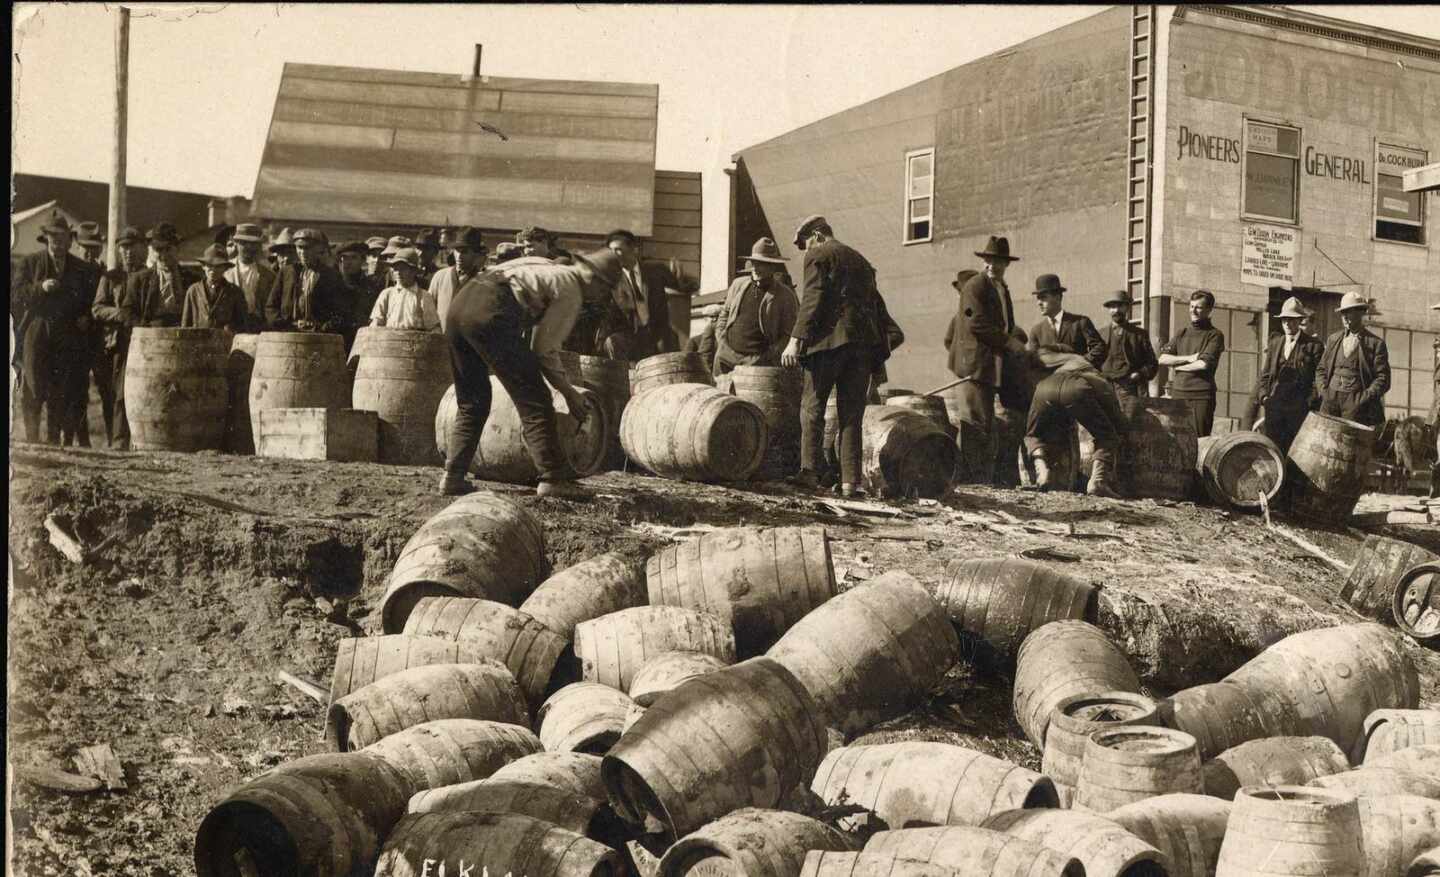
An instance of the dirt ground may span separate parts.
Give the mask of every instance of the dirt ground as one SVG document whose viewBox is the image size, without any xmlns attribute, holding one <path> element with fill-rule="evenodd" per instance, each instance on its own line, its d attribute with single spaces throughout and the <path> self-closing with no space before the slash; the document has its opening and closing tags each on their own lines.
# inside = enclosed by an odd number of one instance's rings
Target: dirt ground
<svg viewBox="0 0 1440 877">
<path fill-rule="evenodd" d="M 75 771 L 73 756 L 83 747 L 108 742 L 124 768 L 127 789 L 67 795 L 16 778 L 11 784 L 15 875 L 191 873 L 192 835 L 205 812 L 234 786 L 271 765 L 322 750 L 320 706 L 275 678 L 279 669 L 328 685 L 336 642 L 373 631 L 384 580 L 400 548 L 420 524 L 448 503 L 432 493 L 438 469 L 296 462 L 205 454 L 124 453 L 15 444 L 10 451 L 9 759 L 13 765 Z M 1220 678 L 1284 634 L 1358 619 L 1336 596 L 1344 573 L 1251 517 L 1186 503 L 1121 502 L 1074 496 L 964 487 L 944 502 L 900 505 L 898 518 L 835 512 L 780 485 L 701 486 L 613 472 L 586 481 L 599 495 L 588 505 L 536 499 L 523 487 L 491 485 L 533 511 L 544 522 L 548 553 L 556 570 L 617 547 L 652 553 L 686 527 L 824 524 L 843 588 L 897 567 L 934 583 L 951 560 L 1026 552 L 1102 585 L 1101 623 L 1129 654 L 1154 694 Z M 873 731 L 862 740 L 933 739 L 960 742 L 1034 767 L 1040 759 L 1011 718 L 1009 679 L 962 666 L 924 707 Z M 50 545 L 43 522 L 49 514 L 95 551 L 87 564 L 72 564 Z M 1326 553 L 1348 564 L 1364 532 L 1296 530 Z M 1440 658 L 1416 646 L 1426 704 L 1440 703 Z"/>
</svg>

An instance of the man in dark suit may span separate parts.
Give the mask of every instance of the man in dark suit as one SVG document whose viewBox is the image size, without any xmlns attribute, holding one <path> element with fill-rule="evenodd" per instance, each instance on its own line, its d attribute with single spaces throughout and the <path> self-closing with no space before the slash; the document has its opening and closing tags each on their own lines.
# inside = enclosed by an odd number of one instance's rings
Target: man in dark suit
<svg viewBox="0 0 1440 877">
<path fill-rule="evenodd" d="M 154 259 L 154 265 L 127 277 L 125 291 L 120 303 L 127 327 L 148 326 L 173 327 L 179 325 L 186 287 L 178 261 L 177 251 L 179 240 L 178 232 L 172 224 L 163 222 L 158 224 L 147 233 L 146 239 Z"/>
<path fill-rule="evenodd" d="M 1063 294 L 1067 291 L 1056 274 L 1044 274 L 1037 277 L 1034 293 L 1042 318 L 1031 327 L 1027 346 L 1031 351 L 1069 352 L 1082 356 L 1093 368 L 1098 369 L 1104 361 L 1105 349 L 1098 332 L 1090 319 L 1083 315 L 1065 312 L 1063 304 Z"/>
<path fill-rule="evenodd" d="M 1158 360 L 1148 336 L 1143 329 L 1131 323 L 1129 314 L 1134 303 L 1127 290 L 1115 291 L 1104 304 L 1111 316 L 1111 321 L 1101 339 L 1105 354 L 1099 366 L 1100 373 L 1113 385 L 1118 399 L 1144 398 L 1148 395 L 1148 383 L 1158 371 Z"/>
<path fill-rule="evenodd" d="M 1028 410 L 1030 393 L 1024 361 L 1027 355 L 1023 332 L 1016 328 L 1013 304 L 1004 276 L 1009 264 L 1019 259 L 1011 255 L 1007 237 L 990 236 L 985 248 L 975 253 L 986 264 L 983 271 L 953 283 L 961 293 L 949 348 L 951 372 L 963 380 L 955 389 L 963 423 L 961 435 L 962 482 L 992 484 L 995 470 L 994 404 L 998 394 L 1003 406 L 1021 412 Z"/>
<path fill-rule="evenodd" d="M 234 266 L 225 272 L 225 279 L 240 288 L 246 303 L 249 323 L 252 327 L 260 327 L 265 321 L 264 310 L 265 298 L 274 284 L 275 273 L 260 257 L 263 235 L 259 226 L 252 223 L 239 223 L 232 237 L 236 252 Z"/>
<path fill-rule="evenodd" d="M 1301 325 L 1307 314 L 1297 297 L 1290 297 L 1284 303 L 1278 318 L 1284 331 L 1278 336 L 1272 336 L 1265 352 L 1253 395 L 1256 405 L 1263 407 L 1264 415 L 1261 431 L 1277 445 L 1283 453 L 1287 453 L 1306 416 L 1318 403 L 1315 378 L 1324 349 L 1320 342 L 1302 330 Z"/>
<path fill-rule="evenodd" d="M 84 358 L 89 349 L 85 334 L 90 324 L 89 307 L 100 275 L 93 265 L 69 253 L 74 229 L 58 213 L 42 228 L 47 250 L 25 256 L 12 269 L 11 312 L 20 349 L 21 375 L 20 397 L 27 440 L 41 442 L 40 423 L 42 408 L 46 413 L 45 441 L 55 445 L 76 432 L 74 393 L 87 393 L 88 361 Z"/>
<path fill-rule="evenodd" d="M 832 390 L 837 394 L 838 444 L 842 496 L 864 495 L 861 479 L 861 433 L 866 394 L 873 371 L 889 352 L 880 320 L 874 268 L 860 253 L 835 239 L 827 219 L 816 214 L 805 219 L 797 229 L 793 243 L 804 252 L 801 301 L 789 342 L 780 356 L 782 366 L 805 368 L 801 421 L 801 469 L 795 483 L 810 488 L 818 486 L 822 456 L 825 410 Z"/>
<path fill-rule="evenodd" d="M 1384 340 L 1364 327 L 1364 320 L 1369 308 L 1369 301 L 1355 291 L 1344 294 L 1338 311 L 1346 326 L 1328 339 L 1317 370 L 1317 388 L 1322 394 L 1320 413 L 1354 421 L 1378 429 L 1384 422 L 1383 398 L 1390 386 L 1391 378 L 1387 347 Z"/>
<path fill-rule="evenodd" d="M 267 323 L 278 331 L 307 331 L 340 332 L 347 323 L 346 288 L 336 269 L 322 262 L 321 254 L 327 246 L 326 238 L 317 230 L 307 228 L 296 232 L 292 239 L 298 259 L 295 270 L 280 270 L 266 300 L 265 312 Z"/>
<path fill-rule="evenodd" d="M 145 268 L 146 242 L 138 228 L 126 226 L 116 240 L 119 266 L 106 272 L 98 284 L 91 308 L 91 315 L 100 328 L 104 356 L 108 359 L 111 378 L 111 388 L 101 393 L 102 403 L 109 405 L 105 415 L 108 445 L 112 448 L 128 450 L 130 438 L 124 403 L 125 360 L 128 353 L 128 330 L 125 314 L 121 306 L 129 277 Z"/>
<path fill-rule="evenodd" d="M 612 310 L 607 337 L 601 339 L 602 345 L 612 358 L 639 360 L 658 353 L 680 350 L 680 343 L 670 326 L 666 289 L 679 289 L 680 283 L 666 263 L 642 259 L 640 241 L 631 231 L 618 229 L 608 234 L 606 244 L 620 259 L 622 270 L 621 282 L 614 288 L 613 299 L 616 310 Z M 621 349 L 628 346 L 628 353 Z"/>
</svg>

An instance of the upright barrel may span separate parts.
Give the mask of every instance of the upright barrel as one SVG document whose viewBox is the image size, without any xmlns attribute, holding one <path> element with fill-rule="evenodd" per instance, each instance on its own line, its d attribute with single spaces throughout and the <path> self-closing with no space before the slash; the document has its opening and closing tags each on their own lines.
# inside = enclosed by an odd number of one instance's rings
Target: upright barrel
<svg viewBox="0 0 1440 877">
<path fill-rule="evenodd" d="M 631 394 L 637 396 L 652 388 L 684 383 L 695 383 L 714 386 L 714 380 L 708 367 L 700 353 L 682 352 L 656 354 L 636 362 L 630 377 Z"/>
<path fill-rule="evenodd" d="M 224 438 L 229 389 L 227 378 L 228 335 L 222 330 L 208 329 L 135 327 L 130 338 L 124 385 L 127 419 L 134 449 L 180 451 L 219 450 Z"/>
<path fill-rule="evenodd" d="M 677 383 L 637 392 L 625 409 L 620 426 L 621 443 L 630 459 L 659 477 L 699 482 L 748 480 L 761 463 L 768 441 L 768 427 L 764 414 L 753 404 L 698 383 Z"/>
<path fill-rule="evenodd" d="M 1197 474 L 1208 497 L 1218 505 L 1244 510 L 1260 509 L 1262 494 L 1267 507 L 1274 503 L 1284 484 L 1285 457 L 1272 440 L 1257 432 L 1238 431 L 1201 438 L 1198 443 Z"/>
<path fill-rule="evenodd" d="M 340 334 L 305 332 L 263 332 L 258 339 L 249 391 L 249 410 L 254 444 L 259 445 L 259 413 L 264 410 L 283 408 L 321 408 L 338 410 L 350 407 L 351 398 L 350 379 L 345 360 L 344 340 Z"/>
<path fill-rule="evenodd" d="M 1289 450 L 1291 484 L 1290 509 L 1297 517 L 1335 523 L 1347 521 L 1364 490 L 1375 439 L 1375 430 L 1360 423 L 1311 411 L 1306 418 Z"/>
<path fill-rule="evenodd" d="M 606 409 L 608 429 L 605 468 L 618 469 L 623 467 L 624 455 L 619 443 L 619 425 L 624 408 L 631 396 L 630 377 L 631 364 L 627 361 L 598 356 L 580 355 L 577 359 L 579 385 L 596 393 L 602 405 Z"/>
<path fill-rule="evenodd" d="M 254 455 L 255 447 L 249 411 L 249 389 L 259 337 L 259 333 L 243 333 L 234 335 L 227 361 L 228 402 L 224 450 L 232 454 L 243 455 Z"/>
<path fill-rule="evenodd" d="M 945 400 L 938 396 L 911 394 L 886 396 L 884 405 L 903 408 L 914 412 L 933 422 L 943 430 L 953 439 L 958 431 L 951 423 Z"/>
<path fill-rule="evenodd" d="M 1233 803 L 1217 864 L 1217 877 L 1266 877 L 1289 874 L 1315 874 L 1330 877 L 1359 877 L 1366 870 L 1357 797 L 1349 792 L 1298 786 L 1258 787 L 1241 788 Z"/>
<path fill-rule="evenodd" d="M 1195 477 L 1198 443 L 1190 407 L 1185 400 L 1163 398 L 1123 399 L 1121 403 L 1126 419 L 1119 450 L 1118 469 L 1123 474 L 1128 474 L 1131 495 L 1135 497 L 1182 500 L 1189 499 Z"/>
<path fill-rule="evenodd" d="M 1123 726 L 1159 725 L 1155 702 L 1143 695 L 1126 692 L 1100 692 L 1067 697 L 1054 708 L 1044 735 L 1042 770 L 1054 783 L 1062 807 L 1070 807 L 1080 778 L 1088 740 L 1096 732 Z"/>
<path fill-rule="evenodd" d="M 1399 579 L 1409 570 L 1422 563 L 1440 560 L 1437 555 L 1417 545 L 1403 541 L 1372 534 L 1366 537 L 1359 550 L 1340 592 L 1340 598 L 1365 616 L 1387 623 L 1394 620 L 1393 605 Z"/>
<path fill-rule="evenodd" d="M 379 423 L 379 462 L 402 465 L 434 465 L 442 461 L 431 438 L 436 411 L 452 380 L 448 345 L 444 336 L 434 332 L 384 327 L 365 327 L 358 330 L 351 354 L 351 358 L 358 358 L 351 398 L 352 409 L 376 411 Z"/>
<path fill-rule="evenodd" d="M 1200 794 L 1202 790 L 1201 764 L 1195 739 L 1184 732 L 1158 727 L 1131 726 L 1098 731 L 1088 738 L 1074 801 L 1074 808 L 1104 813 L 1135 802 L 1165 794 Z"/>
<path fill-rule="evenodd" d="M 800 461 L 800 410 L 805 372 L 797 368 L 754 366 L 738 366 L 730 373 L 732 392 L 736 397 L 753 403 L 763 414 L 769 428 L 769 441 L 756 477 L 761 480 L 779 480 L 798 472 Z"/>
<path fill-rule="evenodd" d="M 931 420 L 906 408 L 873 405 L 866 407 L 862 424 L 862 474 L 867 489 L 876 496 L 938 498 L 944 496 L 953 484 L 958 452 L 954 439 Z"/>
<path fill-rule="evenodd" d="M 469 472 L 479 478 L 503 483 L 532 484 L 539 478 L 523 436 L 523 425 L 519 411 L 498 378 L 491 376 L 491 409 L 481 434 L 479 446 L 469 466 Z M 555 392 L 552 397 L 561 449 L 577 474 L 584 477 L 600 470 L 606 454 L 608 425 L 605 409 L 593 391 L 580 387 L 578 391 L 587 401 L 587 418 L 578 430 L 564 398 Z M 443 455 L 446 451 L 450 429 L 457 412 L 455 391 L 452 385 L 442 395 L 434 416 L 434 440 Z"/>
</svg>

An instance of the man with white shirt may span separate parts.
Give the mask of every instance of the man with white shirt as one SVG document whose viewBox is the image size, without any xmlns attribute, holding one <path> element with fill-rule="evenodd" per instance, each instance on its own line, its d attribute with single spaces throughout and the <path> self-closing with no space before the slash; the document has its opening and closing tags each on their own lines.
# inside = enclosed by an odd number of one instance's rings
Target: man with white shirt
<svg viewBox="0 0 1440 877">
<path fill-rule="evenodd" d="M 397 252 L 388 263 L 396 278 L 396 283 L 382 291 L 370 315 L 370 326 L 435 331 L 440 329 L 440 322 L 433 297 L 428 290 L 420 287 L 418 281 L 422 265 L 419 251 L 414 248 L 406 248 Z"/>
<path fill-rule="evenodd" d="M 436 305 L 441 331 L 444 331 L 447 311 L 454 294 L 466 283 L 484 270 L 486 250 L 480 230 L 473 227 L 466 227 L 453 233 L 450 244 L 455 263 L 436 272 L 429 284 L 429 292 Z"/>
<path fill-rule="evenodd" d="M 251 223 L 239 223 L 231 240 L 236 244 L 235 265 L 225 272 L 225 279 L 239 288 L 244 296 L 250 326 L 260 326 L 264 324 L 264 300 L 274 282 L 275 274 L 260 258 L 260 252 L 264 237 L 259 225 Z"/>
<path fill-rule="evenodd" d="M 1103 365 L 1107 350 L 1092 321 L 1086 316 L 1065 312 L 1062 299 L 1066 289 L 1056 274 L 1042 274 L 1037 278 L 1034 293 L 1042 319 L 1032 326 L 1027 345 L 1032 350 L 1074 353 L 1085 358 L 1089 364 L 1097 370 Z"/>
<path fill-rule="evenodd" d="M 1302 325 L 1306 317 L 1306 311 L 1298 298 L 1292 296 L 1285 301 L 1278 318 L 1283 330 L 1279 337 L 1271 336 L 1253 394 L 1256 405 L 1264 408 L 1264 416 L 1261 431 L 1275 443 L 1284 454 L 1288 451 L 1305 418 L 1318 402 L 1315 379 L 1324 348 L 1318 340 L 1303 331 Z"/>
<path fill-rule="evenodd" d="M 618 319 L 612 319 L 601 345 L 612 358 L 639 360 L 658 353 L 675 351 L 680 347 L 670 330 L 666 288 L 679 289 L 680 283 L 665 263 L 641 260 L 641 245 L 637 236 L 625 229 L 618 229 L 607 235 L 607 247 L 618 256 L 623 274 L 614 291 L 613 301 L 618 311 Z"/>
<path fill-rule="evenodd" d="M 1343 296 L 1338 311 L 1344 323 L 1344 328 L 1332 334 L 1328 340 L 1317 371 L 1317 387 L 1322 395 L 1320 413 L 1357 422 L 1378 429 L 1384 422 L 1383 398 L 1390 386 L 1391 378 L 1386 342 L 1363 326 L 1370 302 L 1359 293 L 1349 292 Z"/>
</svg>

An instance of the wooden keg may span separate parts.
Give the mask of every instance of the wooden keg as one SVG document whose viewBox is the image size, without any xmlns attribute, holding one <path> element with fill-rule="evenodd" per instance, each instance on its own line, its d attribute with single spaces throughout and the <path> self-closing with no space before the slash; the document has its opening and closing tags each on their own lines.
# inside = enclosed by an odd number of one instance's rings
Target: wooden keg
<svg viewBox="0 0 1440 877">
<path fill-rule="evenodd" d="M 648 708 L 662 695 L 689 680 L 729 665 L 723 659 L 702 652 L 672 651 L 662 653 L 646 660 L 635 674 L 629 687 L 630 698 L 641 707 Z"/>
<path fill-rule="evenodd" d="M 1393 597 L 1392 612 L 1396 625 L 1417 642 L 1433 647 L 1440 642 L 1440 561 L 1421 563 L 1404 573 L 1397 583 Z"/>
<path fill-rule="evenodd" d="M 927 418 L 943 429 L 953 441 L 958 430 L 952 425 L 945 400 L 938 396 L 910 394 L 886 396 L 885 405 L 907 409 Z"/>
<path fill-rule="evenodd" d="M 1217 865 L 1216 877 L 1268 877 L 1272 875 L 1317 873 L 1338 877 L 1360 877 L 1366 870 L 1357 797 L 1351 793 L 1311 787 L 1242 787 L 1233 803 Z"/>
<path fill-rule="evenodd" d="M 625 871 L 620 854 L 604 844 L 541 819 L 512 813 L 438 811 L 408 814 L 398 822 L 386 841 L 374 872 L 375 877 L 418 877 L 428 871 L 414 864 L 426 860 L 450 865 L 449 874 L 471 873 L 470 865 L 480 866 L 491 874 L 512 874 L 527 877 L 612 877 Z"/>
<path fill-rule="evenodd" d="M 1394 619 L 1393 608 L 1398 582 L 1407 571 L 1422 563 L 1440 560 L 1440 556 L 1412 543 L 1372 534 L 1366 537 L 1359 550 L 1340 592 L 1340 597 L 1361 614 L 1385 623 L 1392 623 Z"/>
<path fill-rule="evenodd" d="M 1043 749 L 1053 710 L 1068 697 L 1106 692 L 1140 692 L 1139 680 L 1123 652 L 1097 627 L 1084 621 L 1066 620 L 1043 625 L 1025 638 L 1018 653 L 1013 694 L 1014 712 L 1018 723 L 1035 745 Z"/>
<path fill-rule="evenodd" d="M 800 412 L 804 381 L 804 371 L 798 368 L 739 366 L 726 376 L 731 379 L 731 392 L 737 397 L 755 404 L 764 415 L 769 429 L 769 439 L 762 462 L 755 475 L 758 480 L 779 480 L 795 474 L 800 467 Z"/>
<path fill-rule="evenodd" d="M 944 578 L 933 591 L 935 598 L 945 609 L 963 640 L 973 648 L 966 652 L 1006 663 L 1012 661 L 1025 638 L 1033 631 L 1053 621 L 1066 620 L 1095 621 L 1098 590 L 1089 582 L 1066 573 L 1055 567 L 1016 557 L 956 560 L 946 569 Z"/>
<path fill-rule="evenodd" d="M 1198 440 L 1197 475 L 1208 497 L 1218 505 L 1244 510 L 1258 510 L 1262 504 L 1259 496 L 1264 495 L 1266 507 L 1272 506 L 1284 485 L 1285 457 L 1272 440 L 1257 432 L 1236 431 L 1202 438 Z"/>
<path fill-rule="evenodd" d="M 1440 743 L 1440 710 L 1430 709 L 1380 709 L 1370 714 L 1365 720 L 1363 736 L 1354 749 L 1352 759 L 1357 765 L 1376 760 L 1403 749 Z"/>
<path fill-rule="evenodd" d="M 1316 779 L 1350 770 L 1350 762 L 1334 742 L 1324 737 L 1281 736 L 1253 740 L 1228 749 L 1201 765 L 1206 795 L 1231 801 L 1242 786 L 1305 785 Z"/>
<path fill-rule="evenodd" d="M 258 340 L 249 391 L 249 410 L 254 443 L 259 446 L 259 411 L 280 408 L 320 408 L 336 410 L 349 408 L 351 399 L 350 379 L 345 360 L 344 340 L 340 334 L 307 332 L 262 332 Z"/>
<path fill-rule="evenodd" d="M 1359 498 L 1364 492 L 1375 439 L 1375 430 L 1357 422 L 1313 412 L 1306 417 L 1289 450 L 1289 508 L 1296 517 L 1341 524 L 1349 518 Z"/>
<path fill-rule="evenodd" d="M 1038 843 L 985 828 L 953 826 L 895 829 L 877 832 L 864 844 L 867 852 L 890 854 L 904 860 L 917 861 L 953 869 L 959 874 L 983 874 L 987 877 L 1084 877 L 1085 871 L 1078 859 L 1053 851 Z"/>
<path fill-rule="evenodd" d="M 646 595 L 643 562 L 612 552 L 587 559 L 552 575 L 539 585 L 520 605 L 520 610 L 569 641 L 573 640 L 574 628 L 579 623 L 628 608 L 645 605 Z"/>
<path fill-rule="evenodd" d="M 630 376 L 631 395 L 637 396 L 650 389 L 668 385 L 686 383 L 714 386 L 714 379 L 707 364 L 700 354 L 691 352 L 673 352 L 654 355 L 641 360 L 635 364 Z"/>
<path fill-rule="evenodd" d="M 748 480 L 761 463 L 768 443 L 768 427 L 764 414 L 755 405 L 705 385 L 693 383 L 673 383 L 638 392 L 625 408 L 619 429 L 621 443 L 628 457 L 650 472 L 664 478 L 702 482 Z"/>
<path fill-rule="evenodd" d="M 512 813 L 537 819 L 618 848 L 625 839 L 614 835 L 620 825 L 605 799 L 578 794 L 568 789 L 527 781 L 498 780 L 492 777 L 428 790 L 412 797 L 408 807 L 409 813 Z M 482 877 L 483 872 L 473 874 L 467 870 L 463 873 L 475 877 Z"/>
<path fill-rule="evenodd" d="M 926 417 L 904 408 L 866 405 L 862 423 L 863 435 L 862 442 L 861 473 L 866 488 L 872 495 L 889 498 L 917 497 L 938 498 L 947 494 L 953 485 L 958 454 L 955 442 L 944 430 Z"/>
<path fill-rule="evenodd" d="M 1169 868 L 1168 877 L 1209 877 L 1214 874 L 1227 826 L 1231 808 L 1230 802 L 1206 795 L 1177 793 L 1152 797 L 1111 810 L 1105 816 L 1160 851 L 1168 859 Z"/>
<path fill-rule="evenodd" d="M 227 378 L 228 334 L 222 330 L 210 329 L 137 327 L 131 330 L 124 383 L 126 417 L 134 450 L 160 450 L 190 452 L 221 449 L 226 427 L 230 387 Z"/>
<path fill-rule="evenodd" d="M 413 668 L 390 675 L 334 702 L 329 706 L 327 739 L 333 749 L 344 752 L 362 748 L 413 726 L 442 719 L 479 719 L 529 726 L 530 718 L 521 690 L 506 667 L 493 660 L 485 663 L 433 665 Z"/>
<path fill-rule="evenodd" d="M 559 688 L 540 707 L 536 714 L 539 737 L 546 750 L 554 752 L 566 751 L 604 755 L 621 736 L 625 719 L 634 702 L 625 693 L 606 685 L 590 682 L 576 682 Z"/>
<path fill-rule="evenodd" d="M 852 843 L 847 836 L 827 824 L 797 813 L 756 808 L 742 808 L 710 823 L 682 839 L 667 850 L 659 865 L 658 877 L 789 877 L 798 873 L 809 850 L 846 851 L 852 849 Z"/>
<path fill-rule="evenodd" d="M 1118 453 L 1117 470 L 1128 482 L 1129 495 L 1138 498 L 1185 500 L 1190 498 L 1195 476 L 1198 445 L 1191 408 L 1185 400 L 1164 398 L 1126 399 L 1120 401 L 1126 419 Z"/>
<path fill-rule="evenodd" d="M 1155 702 L 1143 695 L 1127 692 L 1118 691 L 1076 695 L 1064 699 L 1052 711 L 1044 739 L 1042 762 L 1042 771 L 1055 785 L 1061 806 L 1069 808 L 1079 781 L 1088 738 L 1096 732 L 1122 726 L 1159 725 L 1159 720 Z"/>
<path fill-rule="evenodd" d="M 434 332 L 383 327 L 365 327 L 358 330 L 351 353 L 351 359 L 358 359 L 351 397 L 351 408 L 376 411 L 379 422 L 379 462 L 401 465 L 437 465 L 443 461 L 433 440 L 434 421 L 439 404 L 452 382 L 449 346 L 444 336 Z"/>
<path fill-rule="evenodd" d="M 229 402 L 224 448 L 228 453 L 240 455 L 253 455 L 255 451 L 254 437 L 249 414 L 249 388 L 259 336 L 259 333 L 242 333 L 234 336 L 227 361 L 228 398 Z"/>
<path fill-rule="evenodd" d="M 343 639 L 337 645 L 329 699 L 333 702 L 382 678 L 410 668 L 438 664 L 475 663 L 488 657 L 485 642 L 463 641 L 428 635 L 384 634 Z"/>
<path fill-rule="evenodd" d="M 1064 855 L 1079 858 L 1088 877 L 1168 877 L 1165 857 L 1158 849 L 1104 816 L 1079 811 L 1041 808 L 1010 810 L 989 818 L 982 827 L 999 831 L 1041 844 Z"/>
<path fill-rule="evenodd" d="M 623 451 L 619 443 L 619 426 L 623 411 L 631 396 L 630 379 L 630 362 L 622 360 L 615 360 L 600 356 L 578 355 L 577 362 L 579 379 L 578 385 L 595 392 L 606 409 L 608 430 L 606 451 L 603 468 L 615 470 L 622 469 L 625 461 Z"/>
<path fill-rule="evenodd" d="M 490 377 L 492 400 L 489 414 L 482 431 L 479 445 L 468 471 L 478 478 L 504 483 L 535 484 L 538 474 L 523 437 L 523 424 L 518 410 L 497 377 Z M 557 391 L 551 394 L 561 449 L 577 474 L 582 477 L 599 472 L 605 458 L 609 428 L 606 411 L 595 392 L 582 387 L 576 389 L 587 401 L 587 418 L 578 430 L 564 398 Z M 443 455 L 446 451 L 450 429 L 457 412 L 455 389 L 452 385 L 443 394 L 434 417 L 434 440 Z"/>
<path fill-rule="evenodd" d="M 541 740 L 527 728 L 515 724 L 485 720 L 457 718 L 423 723 L 386 737 L 366 747 L 363 752 L 381 757 L 405 774 L 410 782 L 410 795 L 455 784 L 484 779 L 506 764 L 523 757 L 543 750 Z"/>
<path fill-rule="evenodd" d="M 1184 732 L 1160 727 L 1128 726 L 1094 732 L 1088 737 L 1074 800 L 1074 808 L 1104 813 L 1141 800 L 1167 794 L 1198 794 L 1202 793 L 1201 764 L 1195 739 Z"/>
<path fill-rule="evenodd" d="M 627 692 L 635 675 L 651 657 L 670 651 L 705 652 L 730 665 L 735 661 L 735 640 L 730 624 L 723 618 L 712 613 L 673 606 L 636 606 L 576 624 L 574 635 L 574 651 L 581 664 L 581 676 L 586 681 L 599 682 Z"/>
<path fill-rule="evenodd" d="M 1415 858 L 1440 843 L 1440 802 L 1417 796 L 1358 797 L 1357 804 L 1359 810 L 1366 867 L 1361 877 L 1387 877 L 1404 874 Z"/>
<path fill-rule="evenodd" d="M 1365 766 L 1358 768 L 1316 778 L 1306 785 L 1317 787 L 1348 791 L 1360 797 L 1380 797 L 1400 795 L 1415 795 L 1440 801 L 1440 780 L 1421 772 L 1399 768 Z"/>
<path fill-rule="evenodd" d="M 601 777 L 602 758 L 596 755 L 573 752 L 550 752 L 546 751 L 526 756 L 497 769 L 489 778 L 497 782 L 528 783 L 552 787 L 577 795 L 604 800 L 607 793 Z"/>
</svg>

